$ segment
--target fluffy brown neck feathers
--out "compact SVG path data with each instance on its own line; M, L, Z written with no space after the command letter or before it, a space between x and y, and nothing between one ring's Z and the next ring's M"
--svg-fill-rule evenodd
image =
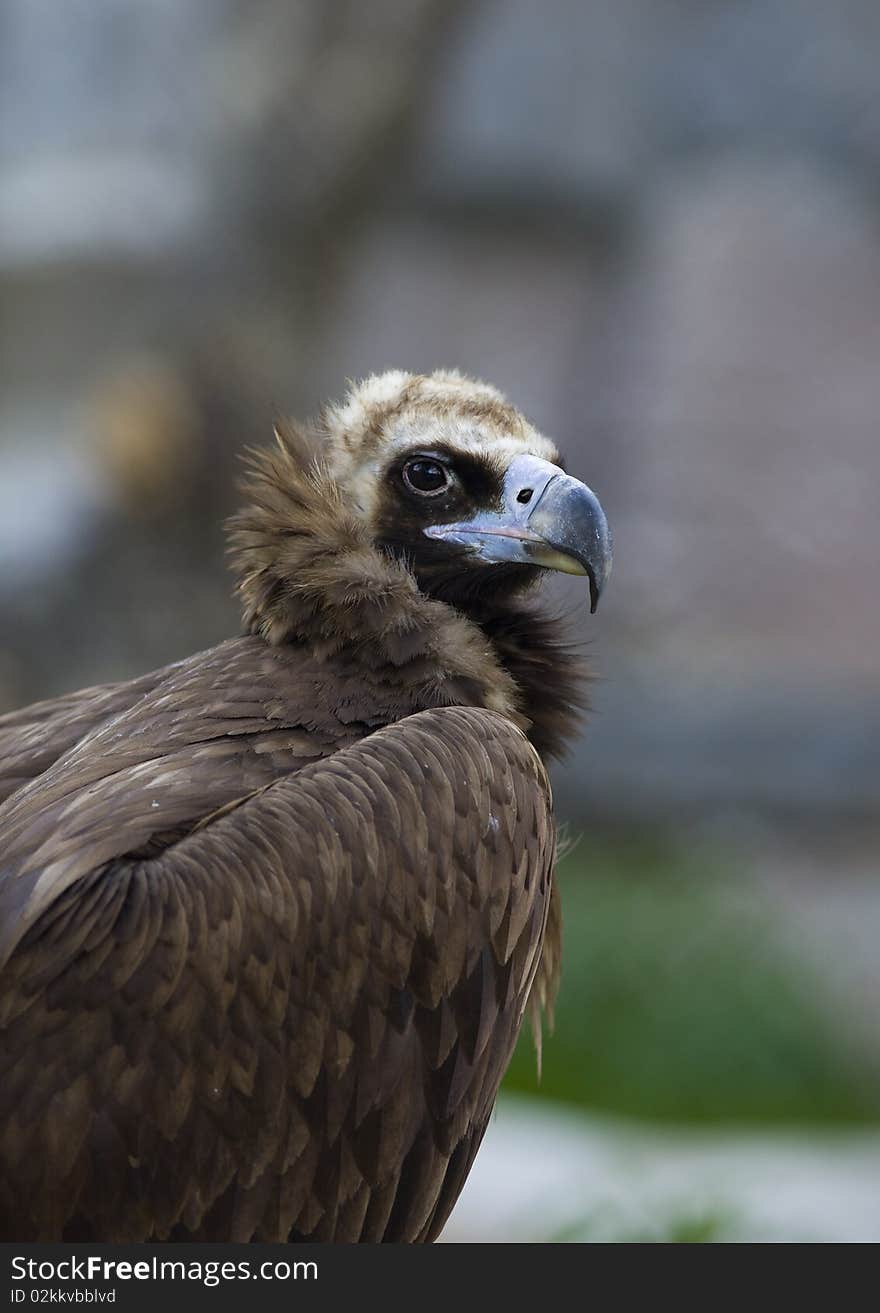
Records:
M435 682L439 688L452 682L476 686L475 702L503 712L525 727L515 683L502 667L484 635L459 612L422 594L406 566L375 547L361 518L345 506L340 489L302 431L288 425L277 431L278 448L251 453L244 488L248 505L230 521L230 552L246 628L274 645L289 642L307 644L320 660L342 652L363 662L368 669L418 667L423 682Z

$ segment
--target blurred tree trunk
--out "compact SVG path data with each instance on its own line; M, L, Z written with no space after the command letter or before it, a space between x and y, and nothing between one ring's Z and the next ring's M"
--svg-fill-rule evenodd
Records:
M0 493L0 707L86 681L121 676L175 657L234 628L236 618L223 568L220 521L231 505L236 452L245 441L264 439L274 410L297 407L321 305L330 293L348 232L393 181L438 47L457 6L439 1L253 0L158 0L146 6L111 0L59 5L52 0L6 0L0 16L0 456L14 474Z

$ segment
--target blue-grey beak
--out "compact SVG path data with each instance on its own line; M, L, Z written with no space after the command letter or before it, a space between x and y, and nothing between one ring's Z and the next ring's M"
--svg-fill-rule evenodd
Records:
M430 526L424 530L426 536L465 546L481 561L527 563L567 573L585 575L589 578L592 612L611 572L612 556L611 536L603 509L592 490L551 463L530 455L515 456L505 474L500 509L480 512L468 521Z

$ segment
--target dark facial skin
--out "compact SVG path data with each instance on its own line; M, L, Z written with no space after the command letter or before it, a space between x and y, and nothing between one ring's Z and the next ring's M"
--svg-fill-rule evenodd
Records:
M466 609L490 596L496 599L522 592L537 580L541 572L538 567L511 563L490 564L478 561L463 547L424 536L425 527L471 519L479 510L500 508L505 470L486 456L464 453L438 443L429 447L414 447L398 455L386 469L375 518L377 543L388 552L406 560L413 569L422 592ZM420 492L412 484L420 479L429 483L430 466L439 465L449 475L449 483L440 492ZM426 462L430 465L413 466L411 462Z

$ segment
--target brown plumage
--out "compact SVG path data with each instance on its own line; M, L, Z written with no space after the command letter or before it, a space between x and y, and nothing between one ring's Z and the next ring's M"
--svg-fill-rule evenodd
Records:
M230 528L247 634L130 683L86 690L0 718L0 1236L4 1239L431 1241L440 1231L473 1162L526 1008L552 1007L559 964L559 914L552 874L556 843L544 759L558 753L576 724L580 662L525 596L545 565L588 573L595 597L608 566L608 541L595 498L556 468L555 450L492 389L454 375L388 375L362 383L310 433L287 427L274 447L251 457L246 506Z

